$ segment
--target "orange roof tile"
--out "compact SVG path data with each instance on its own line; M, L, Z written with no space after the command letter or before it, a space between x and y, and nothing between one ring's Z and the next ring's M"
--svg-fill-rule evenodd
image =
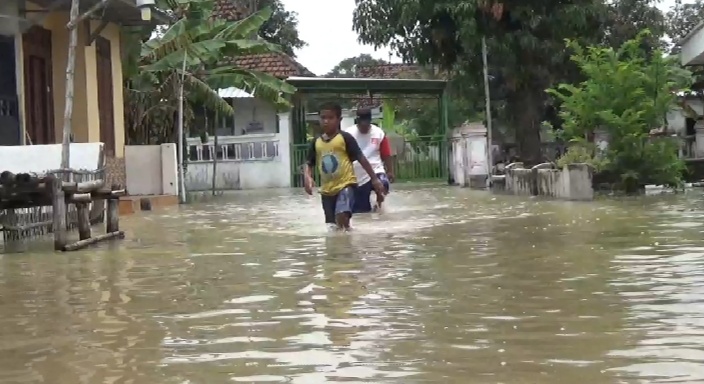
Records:
M390 63L388 64L379 64L356 67L356 77L363 78L388 79L419 78L422 67L413 64L395 63ZM371 98L367 95L352 99L355 108L374 108L379 107L382 103L383 99L383 95L376 95Z
M289 56L284 53L268 53L266 54L249 55L238 57L232 60L232 64L243 69L258 71L263 72L281 79L294 76L312 77L316 75Z
M316 75L285 53L268 53L262 54L241 56L229 61L234 65L244 69L258 71L274 76L280 79L284 79L291 76L311 77ZM215 0L213 12L214 17L230 21L237 21L250 15L256 8L256 0Z
M421 70L419 66L413 64L393 63L388 64L383 64L363 66L358 66L356 69L356 77L367 78L395 79L406 78L411 78L418 77Z
M213 10L213 15L218 18L224 19L230 21L235 21L243 19L252 13L256 5L256 1L246 0L215 0Z

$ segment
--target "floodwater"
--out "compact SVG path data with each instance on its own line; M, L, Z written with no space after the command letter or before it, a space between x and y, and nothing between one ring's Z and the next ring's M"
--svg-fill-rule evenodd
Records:
M704 383L704 198L701 193L579 203L552 202L501 196L447 187L426 187L394 191L383 214L356 218L352 234L329 234L321 221L318 199L286 190L226 195L211 201L123 219L127 240L71 254L27 253L0 256L0 383L89 383L180 384L249 383Z

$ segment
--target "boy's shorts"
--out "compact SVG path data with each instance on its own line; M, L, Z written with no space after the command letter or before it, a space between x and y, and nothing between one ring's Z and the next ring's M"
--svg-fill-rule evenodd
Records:
M355 186L347 186L335 195L321 195L321 199L325 217L326 224L336 224L335 215L342 213L348 213L351 218L355 199Z
M355 193L353 208L353 213L365 213L372 212L373 208L370 199L373 189L372 182L370 181L363 185L356 188ZM376 176L382 183L385 189L385 192L388 193L390 189L390 183L385 173L380 173Z

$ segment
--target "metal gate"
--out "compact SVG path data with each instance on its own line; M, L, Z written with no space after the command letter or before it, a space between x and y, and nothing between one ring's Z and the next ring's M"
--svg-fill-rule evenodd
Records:
M449 175L449 151L451 143L443 136L428 136L404 140L401 145L396 145L394 160L394 171L397 182L446 181ZM310 144L295 144L291 145L292 163L292 187L303 187L303 173ZM319 186L319 176L316 170L314 177Z

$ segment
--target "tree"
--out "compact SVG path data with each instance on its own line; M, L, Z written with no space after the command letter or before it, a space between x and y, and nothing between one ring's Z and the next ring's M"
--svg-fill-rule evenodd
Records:
M486 37L489 54L489 67L500 82L499 92L504 97L498 109L498 118L515 128L516 139L522 160L532 164L541 161L540 125L548 101L544 90L554 84L579 80L580 73L570 61L564 46L564 38L576 39L585 44L595 44L607 41L605 33L618 34L624 29L616 27L627 22L616 18L623 12L617 12L603 0L533 0L525 1L507 0L503 2L487 0L464 1L458 0L418 0L406 1L401 8L396 0L358 0L354 16L354 27L363 42L379 46L388 45L406 60L422 64L433 63L464 77L477 88L481 89L482 79L481 44L482 37ZM645 0L631 0L649 3Z
M662 11L658 8L656 0L620 0L607 3L607 17L604 24L605 28L604 41L607 46L617 48L629 41L637 38L641 43L641 48L650 51L665 47L663 39L667 29L666 18ZM646 36L639 36L639 33L647 29L650 33Z
M251 38L272 15L271 9L265 9L237 22L211 19L213 0L180 0L176 2L171 0L163 2L160 7L170 6L168 12L176 16L177 20L167 28L163 34L142 42L137 64L139 71L132 72L127 81L126 109L130 141L145 143L173 142L174 138L175 117L179 104L177 96L182 83L187 99L185 117L187 127L193 116L192 106L197 105L230 117L234 112L231 105L218 95L218 88L235 87L250 91L256 90L256 96L281 105L288 105L285 96L296 91L293 87L274 77L260 72L241 69L221 61L223 57L236 57L242 55L275 52L279 50L277 46L260 38ZM126 53L128 57L135 57L134 51ZM143 37L139 33L132 41Z
M696 0L692 3L683 4L682 0L676 0L674 6L666 13L666 32L672 41L670 54L678 54L681 50L681 41L687 34L691 32L694 28L704 17L704 0Z
M370 54L361 54L354 57L350 57L343 60L332 69L325 77L356 77L356 69L360 66L369 66L387 64L387 61L373 58Z
M281 47L282 51L292 57L295 57L295 50L305 47L307 43L299 38L297 13L286 10L280 0L258 0L258 10L269 8L273 11L272 16L259 28L259 35L266 40Z
M675 104L676 93L691 86L691 73L679 67L676 58L666 57L661 50L656 50L651 54L641 48L653 37L646 30L617 49L594 46L586 47L573 40L567 44L573 54L571 59L580 69L586 80L576 85L562 84L548 92L561 101L561 112L564 138L578 144L567 153L585 153L584 137L592 134L595 129L605 130L609 134L608 148L603 155L603 170L620 176L620 183L627 192L633 192L646 183L675 186L680 184L684 165L677 152L677 143L668 137L656 138L651 133L665 124L665 116Z

